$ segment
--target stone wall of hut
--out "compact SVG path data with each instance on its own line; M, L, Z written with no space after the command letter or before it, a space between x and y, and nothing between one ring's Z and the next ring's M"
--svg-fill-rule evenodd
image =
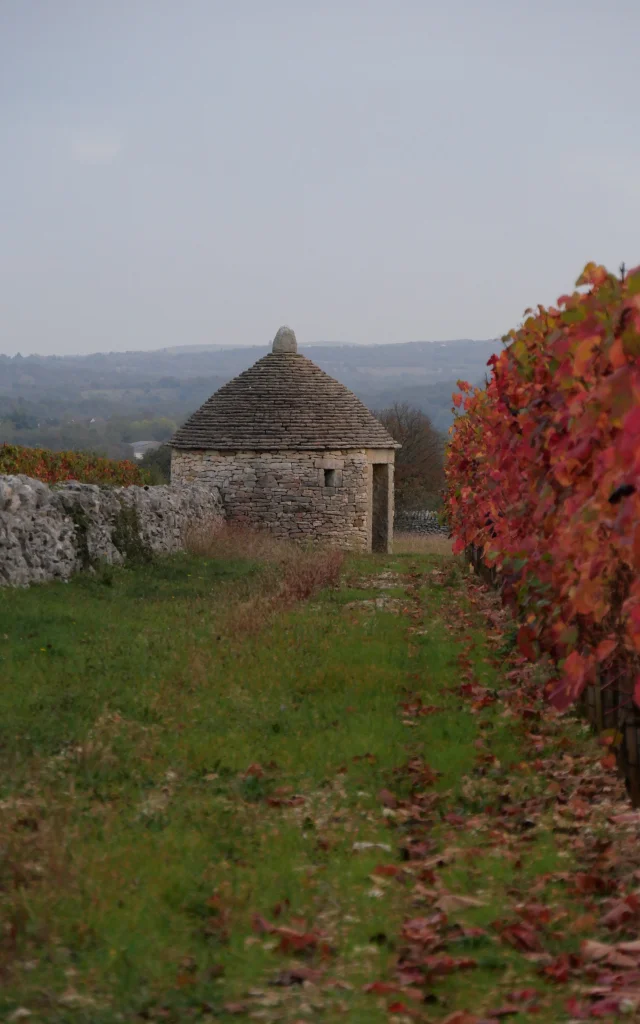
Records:
M370 450L325 451L229 452L174 449L172 453L171 482L175 487L203 481L220 492L228 521L252 527L267 526L279 537L325 541L346 548L368 551L371 547L372 467L373 456ZM393 450L378 453L380 463L393 463L394 454Z

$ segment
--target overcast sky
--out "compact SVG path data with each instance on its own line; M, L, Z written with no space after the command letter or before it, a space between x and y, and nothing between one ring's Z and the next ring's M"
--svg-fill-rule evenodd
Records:
M640 2L634 0L242 0L0 0L0 353L82 353L191 344L263 344L283 322L293 325L301 344L325 339L375 343L500 335L519 322L526 305L556 301L591 258L612 268L640 263Z

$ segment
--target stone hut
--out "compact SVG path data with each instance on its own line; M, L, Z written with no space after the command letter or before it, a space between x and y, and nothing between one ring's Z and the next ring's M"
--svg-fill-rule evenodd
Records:
M282 537L325 539L346 548L389 552L392 544L394 501L393 476L395 449L401 447L354 394L298 352L294 331L282 326L274 339L272 351L216 392L172 437L171 483L177 486L203 480L220 491L228 521L254 526L266 526Z

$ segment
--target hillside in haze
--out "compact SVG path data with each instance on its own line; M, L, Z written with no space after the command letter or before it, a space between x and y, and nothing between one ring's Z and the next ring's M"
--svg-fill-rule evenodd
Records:
M91 448L112 455L127 456L129 442L147 439L163 440L221 385L244 370L270 350L270 343L261 346L232 348L183 346L147 352L101 353L88 356L0 356L0 443L5 441L58 448ZM397 402L410 402L428 414L437 429L445 431L451 423L451 394L459 377L478 385L485 377L487 359L502 348L500 340L477 341L459 340L444 342L415 342L372 346L323 343L301 347L302 353L353 391L373 411Z

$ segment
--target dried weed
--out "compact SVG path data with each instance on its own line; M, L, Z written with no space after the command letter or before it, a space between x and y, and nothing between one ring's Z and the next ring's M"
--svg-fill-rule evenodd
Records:
M321 590L338 584L345 554L334 548L305 544L278 538L266 530L256 530L227 524L219 530L195 529L189 533L186 541L188 552L202 557L232 559L252 559L261 565L262 589L258 592L252 592L246 599L237 601L230 607L226 620L227 627L234 633L250 633L261 629L275 611L287 609L298 602L308 599Z
M452 540L443 535L425 535L410 533L398 533L394 535L393 550L395 554L425 554L452 555Z

